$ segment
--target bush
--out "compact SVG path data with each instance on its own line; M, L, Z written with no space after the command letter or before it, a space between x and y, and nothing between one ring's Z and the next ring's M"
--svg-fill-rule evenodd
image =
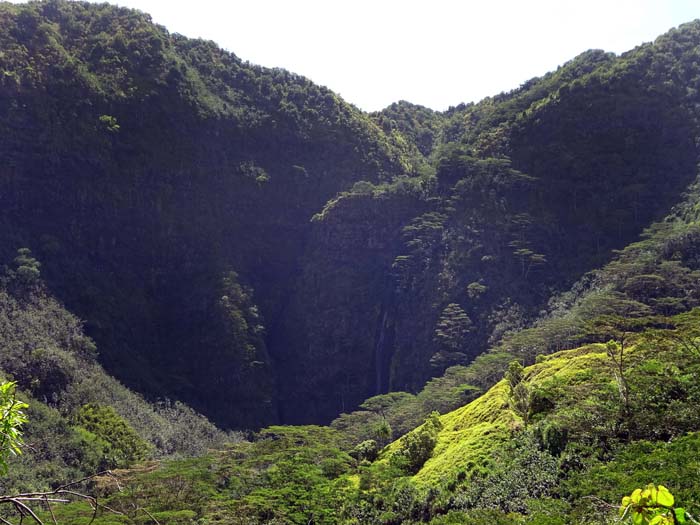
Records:
M400 448L391 456L390 461L391 464L410 474L416 474L424 464L431 456L437 442L439 432L442 428L442 424L439 419L439 413L433 412L426 420L424 424L416 430L403 437L400 442Z
M377 458L379 451L379 447L378 443L374 440L365 440L356 446L353 450L350 455L359 461L365 460L369 461L373 461Z
M113 408L92 403L83 406L79 411L76 418L76 423L84 430L83 435L87 441L95 441L103 446L103 468L125 467L137 461L145 459L151 451L151 446L138 435L116 412Z

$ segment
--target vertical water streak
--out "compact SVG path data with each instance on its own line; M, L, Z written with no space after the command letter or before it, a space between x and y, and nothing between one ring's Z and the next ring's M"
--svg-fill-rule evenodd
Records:
M384 392L384 387L383 383L385 362L385 338L386 326L388 315L388 310L384 309L381 315L380 314L381 320L375 350L375 372L376 370L375 394L380 394Z

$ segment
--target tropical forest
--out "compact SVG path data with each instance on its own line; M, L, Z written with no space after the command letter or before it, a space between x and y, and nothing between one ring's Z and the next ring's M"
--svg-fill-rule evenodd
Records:
M699 524L700 513L700 21L689 22L622 54L590 50L508 92L438 111L402 100L376 112L362 111L329 89L284 69L254 65L210 41L174 34L140 10L70 0L0 3L0 523L7 525L511 525Z

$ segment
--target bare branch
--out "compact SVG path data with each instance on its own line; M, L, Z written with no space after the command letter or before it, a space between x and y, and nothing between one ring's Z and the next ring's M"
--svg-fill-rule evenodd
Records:
M58 492L68 488L79 484L93 479L99 476L106 475L112 476L112 472L110 470L106 470L90 475L78 480L74 481L58 487L54 492Z
M145 513L156 525L160 525L160 522L146 509L142 507L140 507L136 510L139 510Z
M593 501L599 505L599 506L611 509L619 509L619 507L620 506L611 504L604 500L595 496L589 495L588 496L584 496L580 499L588 499Z
M32 509L20 501L14 500L13 502L15 506L19 511L22 516L29 515L36 523L40 525L44 525L43 521L34 513Z
M45 503L51 516L54 525L58 525L56 518L51 505L51 502L56 500L49 499L48 497L45 497L44 500ZM62 502L67 500L57 500Z
M100 476L113 476L112 471L106 470L60 486L53 490L21 493L20 494L0 496L0 504L12 504L19 515L19 525L23 523L24 517L29 516L38 525L45 525L43 522L26 502L41 502L46 504L54 525L59 525L50 503L69 503L73 501L70 497L87 501L90 505L93 511L92 517L88 525L92 524L96 518L99 509L103 509L109 512L120 515L125 514L98 502L96 497L73 490L71 488ZM4 525L11 525L13 524L0 516L0 522ZM64 498L60 496L67 496L70 498Z
M41 501L50 502L65 503L69 503L71 500L64 499L52 498L48 498L44 496L37 496L35 497L16 497L11 499L14 501Z

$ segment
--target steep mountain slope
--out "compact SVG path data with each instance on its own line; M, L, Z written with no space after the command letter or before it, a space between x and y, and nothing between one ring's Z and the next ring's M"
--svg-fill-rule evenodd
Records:
M700 447L700 190L697 168L700 22L690 23L620 57L593 50L515 91L440 114L403 102L368 117L296 75L249 66L212 45L168 34L139 13L103 6L52 1L23 6L0 5L0 150L8 161L0 169L0 251L8 265L0 277L0 372L17 383L32 406L26 433L32 448L14 462L4 490L40 487L109 466L124 467L151 455L199 455L120 471L90 487L108 504L93 523L274 524L606 524L617 518L619 498L651 482L667 485L694 517L700 515L699 457ZM272 427L222 446L225 435L180 403L150 405L104 373L79 321L47 292L53 288L86 319L106 365L148 393L190 400L225 426L257 426L270 421L323 421L343 412L329 427ZM95 511L85 502L51 509L59 523L91 522Z
M423 144L436 171L436 177L389 187L360 186L334 200L317 219L310 261L298 286L303 296L296 319L309 313L314 327L333 327L332 331L308 328L305 339L295 340L288 329L284 338L300 346L297 376L309 392L318 392L328 416L373 393L395 390L414 391L448 366L467 363L510 329L519 329L535 317L555 292L562 291L639 235L652 221L664 217L696 176L697 94L690 79L697 79L698 24L694 22L620 57L591 50L547 76L527 82L517 91L454 109L437 118L422 109L401 103L374 117L389 129L414 137L438 136L433 147ZM373 283L371 291L349 294L357 283ZM316 363L324 367L324 379L309 376ZM317 275L332 275L341 267L343 273L330 281L318 281ZM329 310L327 298L342 298ZM361 229L354 229L358 215L363 217ZM336 326L334 319L353 319ZM334 385L320 383L331 377ZM324 355L317 348L333 349ZM406 198L415 201L407 208Z
M87 329L99 344L103 363L121 379L147 393L186 399L224 425L253 426L277 419L274 359L289 352L284 346L266 347L264 331L274 332L289 296L291 277L297 273L310 230L310 219L334 193L361 179L379 182L411 170L402 153L369 119L327 90L291 73L252 66L206 42L189 40L156 26L143 13L102 5L52 1L19 6L3 4L0 8L0 129L2 221L0 245L8 257L20 246L30 246L44 264L46 279L68 306L87 321Z
M84 335L81 322L53 298L41 280L40 263L25 249L0 272L0 379L15 381L21 399L29 403L27 414L30 422L23 427L25 444L21 456L11 458L9 472L3 474L0 486L3 494L32 490L43 490L69 480L76 480L108 468L122 468L147 458L202 454L209 448L222 446L225 440L236 440L238 436L224 434L203 417L180 403L165 402L153 406L108 375L98 363L95 344Z
M44 265L44 278L62 301L85 321L108 371L145 394L184 400L224 427L251 428L274 422L322 422L357 407L366 397L398 390L416 391L450 366L467 364L510 331L534 320L554 293L563 291L667 213L696 176L698 23L690 24L620 57L590 50L549 75L531 80L513 92L440 113L402 102L373 115L363 114L327 90L293 74L250 65L209 43L172 35L139 12L102 5L52 0L31 5L0 5L0 152L6 161L0 169L0 254L8 261L18 247L29 246Z

